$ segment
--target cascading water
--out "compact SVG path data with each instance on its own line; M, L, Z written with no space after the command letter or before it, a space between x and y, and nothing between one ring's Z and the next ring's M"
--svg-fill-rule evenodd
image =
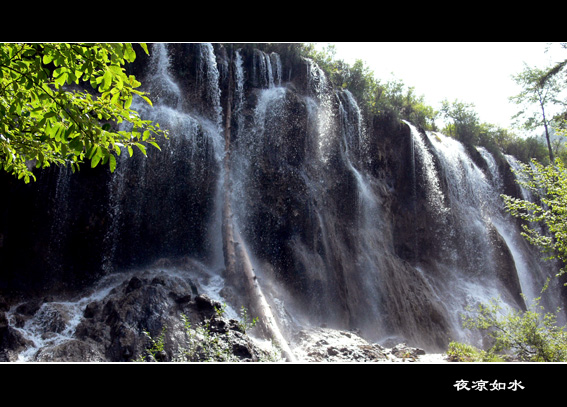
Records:
M184 220L188 232L192 225L201 225L201 216L198 211L203 211L218 222L218 209L213 205L217 200L210 191L219 188L218 181L214 175L218 174L224 151L224 141L222 136L217 66L211 64L211 48L204 45L200 53L198 81L206 100L210 105L206 115L201 114L202 106L197 106L192 112L182 109L184 97L179 86L171 77L166 44L155 44L147 81L149 87L148 91L157 101L154 107L150 107L142 101L135 101L135 107L141 115L157 122L170 131L173 136L162 145L162 154L149 150L148 158L138 154L128 159L128 152L123 148L119 165L109 184L112 221L112 227L108 229L107 242L107 264L116 264L120 269L120 258L116 256L117 251L129 252L128 248L120 247L120 231L127 229L134 235L143 234L154 218L157 224L170 225L161 237L160 245L173 248L180 245L182 251L191 243L178 241L184 235L177 230L179 221ZM201 243L218 256L211 257L219 262L218 236L205 236L207 242ZM156 211L151 206L157 201L148 198L148 194L156 194L160 210ZM175 179L175 184L161 183L160 179Z
M172 58L183 51L169 44L154 44L143 82L155 105L151 108L138 100L133 108L170 131L170 138L161 144L161 152L148 149L148 157L123 151L116 172L109 177L103 267L106 274L160 264L159 269L173 273L166 260L184 258L180 279L190 275L199 290L228 305L230 317L243 299L234 298L227 287L224 227L228 222L234 231L233 246L247 262L253 279L266 299L284 336L290 341L297 329L322 326L359 331L375 341L397 336L417 345L439 350L451 339L468 339L459 319L467 306L501 296L510 307L524 307L523 292L530 301L538 295L545 273L523 242L512 219L504 213L499 196L503 182L498 164L486 149L477 149L489 172L484 172L460 143L441 134L421 132L408 122L411 151L380 151L381 155L411 166L410 177L381 175L406 169L380 169L381 156L373 155L382 141L364 121L362 112L350 91L333 89L322 70L310 59L302 59L288 75L278 53L226 48L225 58L212 44L191 44L190 59L174 62L189 78L174 73ZM116 284L102 283L77 302L52 303L20 329L29 333L36 351L50 336L40 329L51 307L79 316L88 302L106 295ZM71 339L76 320L73 316L59 329L58 340ZM57 191L58 199L67 194L67 174L62 172ZM229 218L224 210L227 201L231 209ZM230 137L224 124L228 117ZM124 280L137 272L122 274ZM232 107L230 116L224 103Z
M426 146L421 134L416 127L407 122L404 122L411 128L412 142L412 146L414 150L414 154L417 153L420 166L424 174L426 185L427 183L427 197L429 205L439 216L444 216L448 211L445 205L443 191L442 193L439 177L432 154ZM415 156L413 161L415 166Z
M63 168L59 173L57 177L54 196L54 200L63 203L55 209L55 213L51 214L51 218L53 222L50 229L49 244L49 257L48 261L52 267L59 267L61 251L65 244L66 232L68 232L70 209L67 204L69 193L71 172L71 168Z
M442 301L459 313L466 313L464 306L487 302L499 296L511 308L523 308L533 302L545 284L544 267L534 256L520 235L516 221L505 213L500 195L503 183L498 166L492 154L482 147L477 149L487 168L486 173L471 159L470 155L458 141L438 133L421 134L409 122L420 163L424 170L424 179L428 198L433 208L442 208L438 213L447 229L441 235L444 256L440 257L436 264L446 282ZM551 289L552 294L546 302L553 311L559 303L557 289ZM455 318L454 329L462 339L468 337ZM502 254L509 253L507 261ZM424 143L423 137L427 137L428 144ZM439 187L446 184L445 190Z

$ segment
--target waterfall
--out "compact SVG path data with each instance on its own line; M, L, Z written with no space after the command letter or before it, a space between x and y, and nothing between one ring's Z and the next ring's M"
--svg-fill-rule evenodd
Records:
M462 144L456 140L436 132L419 133L410 123L413 141L422 168L429 202L434 209L443 208L438 213L446 215L445 228L442 246L447 254L437 260L436 267L443 272L443 284L431 277L436 290L443 298L444 303L464 313L464 304L473 304L499 297L509 306L515 308L524 307L524 301L519 296L520 292L524 295L527 303L531 303L538 295L545 282L544 269L538 261L534 261L533 256L520 234L515 220L505 213L500 196L503 181L494 157L483 147L477 149L486 164L486 173L474 162ZM461 329L456 318L454 322L455 331L464 338L469 335ZM509 252L510 261L505 259L504 252ZM439 288L444 286L447 291L442 294ZM427 137L428 144L424 143L423 135ZM552 297L559 298L555 290ZM552 300L549 304L556 305L557 301ZM507 157L508 161L513 163L512 158Z
M417 164L423 171L426 183L427 197L429 205L438 215L443 217L448 213L449 209L445 206L444 197L441 187L440 180L433 156L427 147L422 136L416 127L407 121L405 123L410 127L412 140L412 146L414 153L417 152L417 158L421 161ZM411 160L414 165L414 172L416 164L414 159Z
M361 206L359 211L364 219L376 221L379 219L379 204L375 195L372 190L372 186L369 180L364 173L356 168L355 162L365 162L361 158L367 150L366 132L362 122L362 115L359 107L352 95L347 89L339 95L339 124L344 146L344 160L356 179L358 195L361 199ZM372 226L373 229L378 230L378 224Z
M218 199L210 199L218 190L222 177L217 177L224 152L224 141L220 125L221 121L219 78L218 70L210 44L204 44L200 49L198 64L198 82L210 110L204 113L201 106L188 106L178 84L170 71L170 61L167 44L154 44L152 51L146 83L148 94L157 96L157 101L152 107L137 97L132 104L141 116L155 121L170 132L170 138L161 143L161 152L154 151L149 146L147 158L135 150L132 158L124 148L117 167L109 182L109 212L112 221L105 238L105 268L109 271L129 265L121 263L120 252L131 252L130 246L138 244L151 244L149 239L142 240L144 235L157 232L163 227L160 241L151 251L158 252L160 248L173 253L188 250L210 251L219 255L218 236L213 235L203 236L200 229L204 226L201 216L206 216L218 223L219 209L214 206ZM124 231L135 237L130 242L125 236ZM200 233L199 240L192 238L193 233ZM163 180L176 180L173 184L164 183Z
M245 74L243 64L242 54L240 49L235 51L234 70L234 76L235 80L234 89L234 103L233 116L236 117L236 127L235 131L236 137L238 137L238 133L244 126L244 118L242 112L243 107L244 109L245 97L244 88Z
M70 191L70 185L72 173L71 168L67 167L63 167L58 169L54 195L53 200L59 203L51 215L52 223L50 228L49 245L49 262L52 268L60 268L61 259L64 255L61 253L64 248L66 241L66 235L69 231L69 222L71 214L68 202Z
M356 179L356 190L357 204L353 209L358 217L354 227L354 232L357 236L356 241L358 249L354 256L356 274L347 278L352 281L353 287L350 291L365 298L359 302L364 304L358 312L363 309L374 317L369 319L383 330L384 322L381 316L383 310L380 305L385 295L382 288L383 284L381 271L385 266L384 254L391 250L386 245L384 236L385 232L381 205L374 191L370 177L356 167L365 161L361 158L366 150L366 133L363 127L361 110L350 92L347 90L339 94L339 105L338 116L340 132L344 146L343 160Z
M209 118L216 124L219 134L222 130L222 109L220 101L221 92L219 86L219 80L220 76L213 47L210 43L199 44L199 67L197 77L197 81L202 88L204 96L204 111L210 116Z
M307 100L315 105L314 111L315 115L315 122L317 127L316 134L316 139L318 143L318 149L321 161L324 165L328 164L330 158L336 145L336 137L334 125L335 117L333 107L333 94L327 90L328 86L327 78L321 68L310 59L306 59L308 72L308 85L313 93L315 101Z
M514 156L510 155L505 155L506 160L515 174L515 177L520 180L522 179L521 166L518 160ZM520 189L522 195L521 197L522 199L530 201L534 199L533 194L522 185L517 185Z
M186 48L154 43L144 73L144 87L155 104L151 107L138 97L131 106L145 119L156 121L171 134L158 151L149 147L147 156L123 149L115 173L105 175L105 217L96 223L104 232L102 274L111 279L115 272L125 273L124 280L142 269L172 273L180 270L168 264L183 264L183 275L196 273L199 290L226 304L230 315L247 300L230 282L224 243L224 203L230 204L230 222L235 238L229 242L245 263L263 302L268 303L286 340L302 329L322 326L360 332L377 342L393 337L438 350L452 340L469 340L460 320L467 308L500 296L508 307L524 308L523 293L529 302L538 296L547 271L521 237L515 220L505 213L500 196L504 184L501 163L486 149L467 150L460 142L437 132L425 132L408 122L400 126L383 126L393 133L373 128L350 90L334 89L323 71L312 59L300 58L293 62L293 76L279 54L246 47L229 50L222 45L192 44ZM22 329L32 334L36 350L43 345L41 325L53 315L53 308L79 317L87 302L106 294L115 284L104 279L79 302L51 302ZM51 237L62 238L73 217L64 199L70 194L69 174L62 171L54 187L55 200L62 203L50 226ZM75 320L70 317L57 340L70 339ZM54 238L51 250L68 244ZM514 157L504 157L514 168Z
M150 77L148 90L156 105L164 106L168 106L174 109L180 109L182 98L181 91L178 85L172 78L170 71L170 61L167 44L158 43L154 45L151 58L149 64Z
M454 232L458 235L466 238L460 239L452 250L458 250L463 247L462 253L458 257L467 256L467 268L474 273L479 272L483 273L488 272L492 267L490 260L486 255L491 249L488 225L495 209L491 201L496 191L491 188L484 173L471 159L465 150L463 145L453 139L438 133L429 133L428 137L441 163L442 176L446 179L448 204L451 209L450 215Z
M253 76L255 80L255 85L261 88L270 88L276 86L281 86L282 76L282 69L280 56L276 53L272 53L268 54L255 48L254 53Z

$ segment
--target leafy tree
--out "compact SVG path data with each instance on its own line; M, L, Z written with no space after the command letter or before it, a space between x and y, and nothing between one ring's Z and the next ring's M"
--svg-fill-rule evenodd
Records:
M505 362L505 358L477 348L469 344L452 341L448 346L446 353L447 359L450 362Z
M547 148L542 142L540 138L533 136L528 137L515 137L510 140L504 145L503 150L506 154L512 155L524 163L528 163L534 159L543 164L549 164L549 156Z
M71 165L74 172L87 159L93 168L100 163L109 165L111 172L116 168L116 156L125 148L131 157L135 146L145 154L147 144L158 147L157 136L168 136L158 125L143 119L131 108L134 97L140 97L151 105L147 95L137 89L141 85L134 76L126 74L125 65L135 60L136 53L131 43L1 43L0 48L0 166L6 171L28 182L35 177L32 171L34 165L39 168L47 167L52 164ZM116 129L122 123L128 124L129 131ZM148 53L146 45L140 44L143 50ZM91 87L90 92L86 90L88 83Z
M348 88L358 102L360 107L370 114L387 115L407 120L426 129L435 129L434 121L438 113L430 106L425 103L423 96L416 96L414 87L407 87L401 80L395 79L383 82L377 79L373 71L360 59L355 61L352 66L341 60L336 59L336 49L332 44L318 52L312 45L305 47L305 54L314 60L325 73L330 82L337 88Z
M547 116L546 109L551 104L563 104L557 97L561 91L562 87L556 75L551 75L548 70L544 70L537 68L532 68L526 65L523 71L513 77L516 83L522 86L523 90L517 95L510 98L511 101L523 106L523 109L512 118L519 119L524 118L523 127L529 130L533 130L544 127L548 150L550 161L554 162L554 156L550 136L550 120ZM539 108L540 112L530 110L534 105Z
M507 212L529 223L522 224L523 230L522 235L532 244L536 245L544 252L548 254L548 259L559 259L565 266L567 259L567 171L561 159L557 158L554 163L546 166L533 159L530 164L522 164L518 183L529 191L538 199L535 203L505 195L503 197ZM567 272L564 265L560 270L558 276ZM539 225L544 225L543 230Z
M406 86L401 79L393 79L388 81L379 83L378 92L376 92L375 109L375 113L388 113L409 121L428 130L435 130L434 121L439 113L430 106L425 104L424 97L415 95L415 88Z
M565 69L567 66L567 59L564 60L554 64L550 68L543 72L543 73L540 79L540 83L542 84L549 80L552 77L558 76L559 74L563 73ZM567 49L567 43L561 43L559 44L563 49Z
M466 328L479 330L487 334L491 341L491 348L486 352L475 352L473 347L452 345L450 349L453 360L489 361L491 360L498 361L497 355L508 354L514 359L529 362L567 362L567 334L564 327L557 325L557 314L547 312L540 306L538 297L526 311L511 310L505 310L498 299L494 299L486 304L480 304L475 315L471 317L465 317L463 323Z
M452 123L444 129L450 136L454 137L464 143L470 145L476 145L479 143L480 123L477 114L474 109L475 108L474 104L462 102L457 100L451 103L444 99L442 102L441 114L447 119L452 120Z

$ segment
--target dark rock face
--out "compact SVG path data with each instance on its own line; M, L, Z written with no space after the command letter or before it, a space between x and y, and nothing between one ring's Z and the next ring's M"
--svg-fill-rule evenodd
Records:
M0 247L0 262L2 270L0 281L0 290L7 298L21 294L36 294L47 293L53 290L61 292L72 291L96 281L101 275L100 265L103 251L102 243L105 229L108 225L107 206L108 195L105 189L107 175L102 168L89 171L82 171L72 176L70 169L58 171L54 166L37 174L39 181L26 185L4 173L0 175L0 182L7 197L0 205L0 233L2 237Z
M21 333L9 324L7 317L4 311L0 311L0 362L8 362L17 360L19 352L23 351L26 347L31 345L31 341L25 339Z
M107 296L87 303L83 308L82 315L71 315L81 320L66 338L57 340L56 336L67 330L70 324L71 310L60 303L46 299L25 302L16 308L11 316L20 327L24 327L26 321L32 321L41 330L40 337L46 342L27 360L45 362L108 362L188 360L193 362L214 360L215 355L206 352L197 346L189 356L181 351L190 349L191 343L188 338L187 323L191 326L195 335L198 327L210 339L199 338L203 346L211 346L215 337L217 342L224 341L224 357L233 361L252 361L267 360L269 354L259 347L246 335L240 322L222 315L222 305L204 294L192 295L195 290L192 282L186 278L174 277L165 273L140 274L126 280L112 289ZM15 361L19 352L34 344L9 324L3 311L0 321L0 345L2 361ZM150 353L154 342L163 339L163 347Z

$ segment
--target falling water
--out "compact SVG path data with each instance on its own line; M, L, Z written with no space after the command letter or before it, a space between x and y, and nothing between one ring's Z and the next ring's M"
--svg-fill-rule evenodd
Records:
M412 146L417 154L417 158L420 160L419 164L425 176L427 192L427 197L430 207L440 216L445 216L449 210L445 205L444 198L437 169L432 154L426 146L421 134L415 126L408 122L404 122L410 127L412 138ZM415 160L411 162L415 165Z
M459 142L436 132L421 133L410 122L413 193L413 208L425 208L425 213L402 214L423 221L406 235L417 240L419 233L435 236L431 258L401 258L396 254L392 203L397 190L368 170L373 135L366 127L359 106L350 91L332 89L323 71L312 60L304 59L307 89L297 92L298 85L288 86L282 79L282 63L278 54L255 50L245 61L243 50L235 50L232 61L234 76L230 174L224 174L225 146L221 86L224 70L220 70L212 44L194 45L196 76L191 84L198 96L184 94L182 83L171 69L168 44L154 44L145 82L155 105L151 108L138 99L132 107L143 117L158 122L171 133L160 153L149 151L147 157L123 151L117 169L108 182L109 201L104 266L107 274L137 264L146 264L161 258L185 256L201 266L211 284L209 292L221 301L223 258L221 227L221 209L228 175L232 186L230 196L235 230L263 289L287 334L305 326L325 325L345 329L362 329L375 339L399 335L417 342L440 344L447 334L454 340L467 337L459 319L465 308L501 295L510 306L520 306L514 280L530 300L537 295L542 274L534 273L534 263L513 221L504 212L499 198L502 182L497 163L488 151L478 148L489 172L482 171ZM44 344L40 326L52 307L69 309L68 314L79 315L93 296L105 295L112 285L107 285L77 303L52 303L23 329L32 332L36 349ZM73 335L74 317L60 330L61 338ZM142 259L125 260L129 252L148 256ZM55 193L66 195L65 178Z
M521 165L518 160L514 157L510 155L505 155L505 157L512 170L514 171L516 177L520 180L523 178ZM522 194L521 198L525 200L532 201L534 198L531 192L521 185L518 185Z
M445 283L434 282L437 293L442 286L449 288L442 296L445 304L466 314L464 305L471 305L498 297L514 308L524 305L518 295L521 290L529 304L537 296L545 281L543 268L533 257L519 233L516 223L504 210L500 195L503 181L494 157L485 149L477 148L486 163L486 173L472 160L461 143L442 134L431 132L426 134L430 147L423 143L420 134L410 125L417 154L420 158L428 191L428 198L433 207L444 209L440 212L446 215L448 229L443 243L448 255L438 261L437 267L444 270ZM518 292L508 283L501 283L503 265L500 261L501 250L508 250L513 261L506 281L518 279ZM454 318L455 331L464 338L469 334L461 329L459 321ZM497 240L502 242L504 248L498 248ZM446 184L445 190L439 187ZM446 206L440 206L444 201Z
M328 81L322 69L310 59L305 59L307 66L308 87L314 96L314 100L309 99L307 100L314 112L315 124L317 128L315 135L318 143L318 148L320 156L320 160L323 164L327 164L332 152L336 138L334 131L334 123L335 117L332 102L333 94L328 91Z
M220 101L221 93L219 86L219 80L220 76L213 47L209 42L204 44L199 44L199 67L197 77L197 82L202 86L204 97L204 106L198 106L211 117L209 117L216 125L220 135L222 131L222 109Z
M58 204L54 209L54 213L51 214L52 224L50 229L49 244L49 262L51 267L59 270L61 261L62 251L66 242L65 237L69 230L69 221L71 213L68 202L69 200L70 184L72 173L71 168L67 167L58 168L55 190L54 199Z

